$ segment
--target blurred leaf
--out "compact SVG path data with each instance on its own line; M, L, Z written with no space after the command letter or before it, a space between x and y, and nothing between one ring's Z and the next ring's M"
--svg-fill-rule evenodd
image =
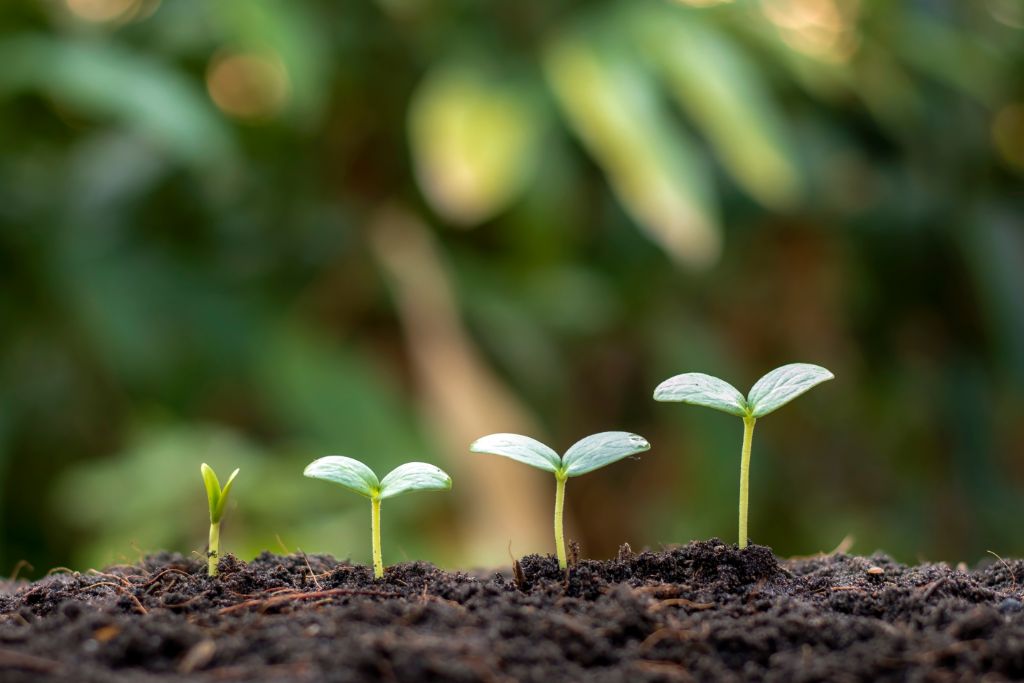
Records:
M407 453L428 453L428 448L414 427L411 403L405 400L399 388L373 363L369 354L353 347L329 343L297 324L284 323L263 343L256 370L261 392L284 424L321 452L346 452L366 454L367 465L377 470L397 465Z
M636 222L678 263L693 267L707 267L716 260L722 243L712 204L713 190L701 157L665 110L654 84L637 59L617 45L599 41L591 32L575 31L560 36L547 51L544 61L547 76L571 127L605 171L616 194Z
M226 159L234 153L233 141L224 123L210 106L201 90L182 73L149 54L133 52L111 44L65 40L40 36L21 36L0 40L0 61L6 66L0 72L0 97L24 90L44 93L60 105L74 108L87 115L118 120L160 144L165 153L191 163L205 164Z
M469 63L452 62L438 67L429 72L414 94L409 113L409 134L418 182L433 206L447 219L462 225L474 225L497 215L522 194L536 166L544 123L529 89Z
M892 49L906 61L921 71L964 92L985 104L994 105L999 102L999 95L1004 89L1002 84L1004 64L1000 54L989 47L983 39L965 32L926 13L914 11L898 14L899 24L889 28L895 33L890 41Z
M696 122L716 149L723 163L739 184L765 205L778 208L792 205L800 194L800 180L795 160L787 142L781 115L776 104L763 86L764 78L757 68L731 40L707 23L693 20L688 15L668 7L638 4L636 15L637 39L664 74L678 102Z

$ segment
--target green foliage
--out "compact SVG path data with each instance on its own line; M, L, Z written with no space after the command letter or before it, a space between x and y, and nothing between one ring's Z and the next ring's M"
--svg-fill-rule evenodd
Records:
M204 462L201 466L201 472L208 499L211 524L219 523L222 517L229 492L236 477L240 470L237 468L233 471L228 480L222 488L213 469Z
M560 567L567 568L567 558L565 550L563 512L566 479L588 473L632 455L649 450L650 444L641 436L626 432L610 431L587 436L574 444L561 456L548 446L530 437L518 434L500 433L488 435L474 441L470 446L471 452L499 455L553 473L556 480L556 497L554 517L554 527L556 551Z

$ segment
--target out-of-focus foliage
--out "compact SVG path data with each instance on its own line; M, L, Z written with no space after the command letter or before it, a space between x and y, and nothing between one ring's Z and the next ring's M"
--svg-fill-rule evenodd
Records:
M902 558L975 559L986 550L1024 555L1024 538L1012 524L1024 506L1024 4L1018 0L899 2L819 0L443 1L133 0L17 0L0 4L0 567L102 564L158 548L201 552L206 530L198 463L244 470L231 499L223 548L246 556L263 548L333 552L365 561L365 510L300 477L304 463L331 452L370 458L378 471L408 460L432 461L453 473L453 496L390 505L392 551L449 564L507 561L508 541L519 555L549 533L524 515L550 493L540 475L518 506L491 492L509 481L484 475L451 446L467 432L531 431L561 449L590 432L622 428L646 435L653 447L642 459L574 483L568 530L591 556L609 555L624 540L636 547L731 533L735 520L738 427L729 417L656 405L649 397L658 380L684 371L704 371L746 387L766 368L801 359L834 369L837 380L767 423L754 452L753 538L788 554L829 549L850 533L859 552L882 547ZM510 526L488 538L471 531L480 500L492 500Z

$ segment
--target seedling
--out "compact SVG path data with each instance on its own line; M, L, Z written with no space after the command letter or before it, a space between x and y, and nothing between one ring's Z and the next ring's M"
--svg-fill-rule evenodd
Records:
M503 433L488 435L477 440L469 447L472 452L500 455L553 473L556 480L556 489L554 519L554 530L556 550L559 566L563 569L567 568L563 529L563 513L566 479L593 471L634 454L649 450L650 445L643 437L625 432L603 432L586 437L572 446L561 456L545 444L524 435Z
M452 484L450 476L436 466L420 462L412 462L401 465L380 480L368 466L354 459L342 456L326 456L311 463L304 469L304 476L334 482L371 500L371 528L374 576L380 579L383 575L383 567L380 534L380 513L381 501L409 491L422 490L449 490Z
M739 509L739 548L745 548L747 544L748 493L749 469L753 431L757 419L769 414L822 382L833 379L834 375L825 368L813 364L795 363L780 367L766 374L755 383L746 398L734 387L721 379L701 373L687 373L675 376L661 383L654 391L654 399L658 401L674 401L709 407L742 417L744 424L744 432L741 456Z
M207 493L209 506L210 522L208 557L208 575L212 577L217 575L219 556L220 522L223 515L228 495L239 469L233 471L223 488L221 487L218 479L213 469L204 462L201 466L201 473Z

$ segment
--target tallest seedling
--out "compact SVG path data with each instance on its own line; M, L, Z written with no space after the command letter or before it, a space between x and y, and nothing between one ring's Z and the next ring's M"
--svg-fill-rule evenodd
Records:
M700 373L687 373L675 376L661 383L654 391L654 399L658 401L674 401L709 407L741 417L744 423L744 432L741 459L739 505L739 548L745 548L747 544L748 492L749 469L753 432L757 419L769 414L815 386L834 377L833 373L822 367L810 364L796 363L780 367L770 372L757 381L746 398L731 384L712 376Z

